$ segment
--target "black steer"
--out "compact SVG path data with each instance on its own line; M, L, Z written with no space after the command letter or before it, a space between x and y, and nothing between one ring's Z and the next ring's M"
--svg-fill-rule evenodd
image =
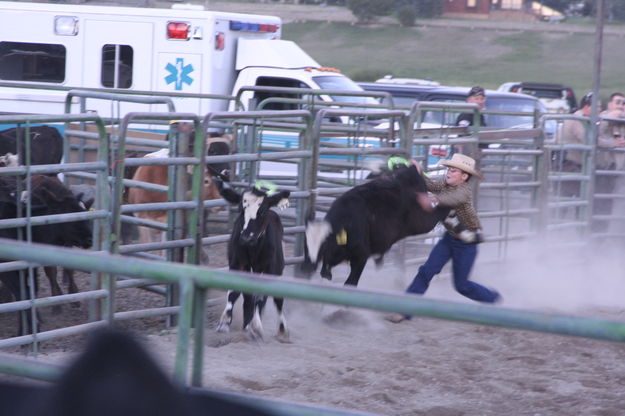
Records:
M394 243L407 236L422 234L431 231L437 223L447 216L449 209L437 208L432 212L425 212L417 202L417 193L427 192L425 181L413 166L396 168L397 169L351 189L336 199L332 204L324 219L309 221L306 227L307 254L303 271L311 272L316 269L319 260L322 260L321 277L332 279L331 268L344 261L350 261L350 273L345 284L356 286L369 257L376 255L378 263Z
M25 212L27 200L31 198L31 216L51 215L86 211L91 202L84 204L66 187L56 178L43 175L33 175L31 179L31 194L23 191L18 201L17 194L17 181L4 177L0 184L0 212L3 219L16 217L18 203L22 205L22 212ZM32 242L63 246L75 246L88 249L92 243L92 234L89 221L83 220L53 224L32 226ZM24 300L19 282L19 272L0 272L0 279L12 293L16 300ZM63 294L55 278L49 276L52 296ZM5 229L0 232L0 237L17 239L17 229ZM27 189L25 180L21 185L21 189ZM24 329L20 326L20 333L24 333Z
M177 384L172 383L159 364L146 350L140 342L122 331L107 328L97 330L90 338L85 350L63 372L60 378L51 385L34 384L0 381L0 414L15 416L207 416L265 416L283 414L276 411L265 410L263 404L245 403L236 396L208 390L188 390Z
M30 126L30 165L55 164L60 163L63 155L63 138L56 128L45 125L40 126ZM25 141L26 129L23 127L0 131L0 155L5 155L9 153L14 155L19 153L19 165L25 165ZM18 152L18 135L21 143L21 152Z
M228 246L228 258L230 270L239 270L262 274L281 275L284 268L284 257L282 244L283 228L279 215L270 208L276 206L280 209L288 208L288 199L290 192L286 190L270 195L256 189L250 190L240 194L229 188L224 188L222 183L218 182L221 195L229 202L233 204L240 204L241 211L234 224ZM251 330L252 335L262 337L261 315L268 296L263 296L243 293L243 328ZM232 311L235 301L239 298L240 292L228 291L226 307L222 314L217 331L222 332L228 332L232 321ZM288 332L283 311L283 298L273 298L279 313L279 322L278 339L288 341Z

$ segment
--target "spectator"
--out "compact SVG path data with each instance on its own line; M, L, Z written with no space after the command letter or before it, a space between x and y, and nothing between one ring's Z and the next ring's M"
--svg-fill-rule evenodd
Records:
M587 132L584 124L577 120L564 120L558 142L564 144L587 144L587 140L586 136ZM563 158L561 166L557 166L557 170L564 172L569 172L582 173L582 162L583 152L580 150L564 150ZM580 181L561 181L560 195L568 197L579 197L581 185ZM591 91L581 99L579 109L572 115L583 117L590 117L591 113L592 95Z
M623 154L613 151L617 148L625 148L625 123L607 120L601 120L599 124L599 129L597 145L596 170L610 170L623 169ZM598 115L602 118L625 118L625 95L619 92L616 92L611 95L607 105L607 109ZM616 175L595 174L595 194L611 194L614 192L616 183ZM593 215L610 215L612 211L613 199L596 198L593 202ZM591 227L593 232L605 232L608 228L608 222L604 220L595 220Z
M477 86L473 86L469 91L467 97L466 102L476 104L481 112L484 108L486 100L485 91L483 87ZM474 123L474 112L468 113L463 113L458 116L456 120L456 126L464 127L468 126L472 126ZM483 114L480 114L480 119L479 124L481 127L486 126L486 123Z

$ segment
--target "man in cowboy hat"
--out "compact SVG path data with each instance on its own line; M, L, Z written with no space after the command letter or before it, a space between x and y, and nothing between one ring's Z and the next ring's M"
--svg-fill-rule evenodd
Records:
M420 267L416 276L405 292L412 294L423 294L427 289L432 278L441 271L444 266L451 259L453 263L453 276L455 289L461 294L473 300L485 303L495 303L501 298L498 292L469 280L469 276L477 254L477 245L481 240L481 225L472 202L472 187L469 181L472 177L482 178L481 174L475 169L475 159L457 152L450 160L444 160L439 163L448 167L445 179L438 181L433 181L426 177L427 189L431 194L418 194L418 202L425 211L432 211L434 206L439 205L451 208L450 215L443 221L446 231L443 236L433 248L426 262ZM390 322L398 323L410 317L408 315L394 314L387 317ZM413 162L417 169L421 172L420 166Z

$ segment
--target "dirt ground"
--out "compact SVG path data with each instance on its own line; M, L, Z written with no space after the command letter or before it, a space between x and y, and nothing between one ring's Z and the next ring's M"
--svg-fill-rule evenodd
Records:
M264 318L265 340L253 340L240 328L241 312L238 304L231 333L221 334L214 331L223 304L208 308L204 377L204 387L303 403L389 415L481 416L500 415L563 416L578 415L621 416L625 407L625 344L417 317L399 324L387 322L383 313L298 301L287 301L287 316L291 343L280 343L274 336L277 326L275 308L268 302ZM528 252L521 260L508 262L503 268L478 263L474 275L476 281L500 290L504 297L503 304L486 307L531 310L551 313L594 317L625 322L623 260L606 252L601 263L564 261ZM175 352L176 330L165 328L161 318L123 323L138 334L166 372L171 372ZM390 265L378 270L370 262L361 281L361 287L398 293L407 285L415 270L402 271ZM67 362L80 348L83 337L71 337L61 340L42 343L38 359L47 362ZM441 275L435 279L426 296L431 299L465 303L470 302L454 292L449 276ZM129 290L119 302L120 309L158 304L163 298L145 291ZM46 327L85 318L87 309L83 305L76 309L66 307L61 315L52 318L45 310ZM347 267L339 266L334 272L337 285L346 277ZM2 336L15 326L2 315ZM214 292L209 296L223 298L223 292Z

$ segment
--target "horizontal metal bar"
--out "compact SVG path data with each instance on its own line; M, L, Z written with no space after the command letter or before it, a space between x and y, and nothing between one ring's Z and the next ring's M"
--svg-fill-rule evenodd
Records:
M30 166L23 165L16 167L6 167L0 169L0 176L10 176L25 175L29 172L32 174L40 174L57 173L89 170L90 171L104 171L108 168L104 162L82 162L80 163L67 163L43 165L28 165Z
M84 333L109 324L104 321L97 321L73 326L69 327L40 332L35 335L26 335L0 340L0 348L10 348L29 344L35 342L41 342L67 336L83 334ZM0 369L3 369L2 364L0 361Z
M577 201L550 201L547 203L547 207L551 209L561 208L576 207L587 206L589 205L589 201L585 200L579 200Z
M539 187L542 183L538 181L520 182L513 181L511 182L485 182L480 184L480 188L487 189L494 189L515 188L532 188Z
M92 113L85 113L83 114L22 114L0 115L0 124L20 123L21 124L31 123L78 122L90 122L100 121L100 117L96 114Z
M95 211L76 212L72 213L47 215L18 218L6 219L0 219L0 229L23 227L29 225L35 226L53 224L65 222L72 222L93 219L104 218L108 218L109 212L105 210L93 210Z
M353 156L376 154L405 154L405 149L381 147L377 148L373 147L363 147L351 148L347 147L343 148L328 148L322 147L318 150L320 155L355 155Z
M181 248L190 247L194 245L194 239L190 239L171 240L159 242L143 243L125 245L120 247L120 253L131 253L141 251L146 251L161 250L173 248Z
M500 141L504 139L528 138L534 138L538 137L543 134L542 129L535 128L537 129L514 129L492 130L483 130L479 132L480 141Z
M30 245L0 238L0 257L40 262L55 262L65 267L84 269L137 277L147 277L170 283L176 283L184 279L192 279L194 284L207 288L227 289L282 297L401 313L409 315L417 315L489 325L523 329L614 341L625 342L625 323L591 318L574 317L484 305L459 303L426 299L419 296L401 295L350 288L329 287L286 277L276 278L218 271L186 264L148 261L116 255L108 255L80 250L53 247L37 244Z
M100 140L100 136L99 133L70 129L64 129L64 134L69 137L74 137L91 140Z
M187 210L196 209L197 205L195 201L172 201L170 202L151 203L131 204L123 205L121 211L123 213L137 212L150 211L157 211L173 209L180 209Z
M128 158L124 159L124 165L129 167L142 166L178 166L197 165L202 162L199 159L191 157L169 157L161 158L143 157L141 158Z
M540 209L536 208L528 208L524 209L512 209L508 210L486 211L480 211L478 215L482 218L491 218L505 216L516 216L535 215L541 213Z
M552 224L547 224L547 231L551 231L574 228L581 228L588 227L589 223L586 221L573 221L571 222L561 223L557 224L551 223Z
M23 261L9 261L11 262L6 262L0 263L0 273L13 271L20 270L30 267L40 267L40 265L36 263L34 263Z

